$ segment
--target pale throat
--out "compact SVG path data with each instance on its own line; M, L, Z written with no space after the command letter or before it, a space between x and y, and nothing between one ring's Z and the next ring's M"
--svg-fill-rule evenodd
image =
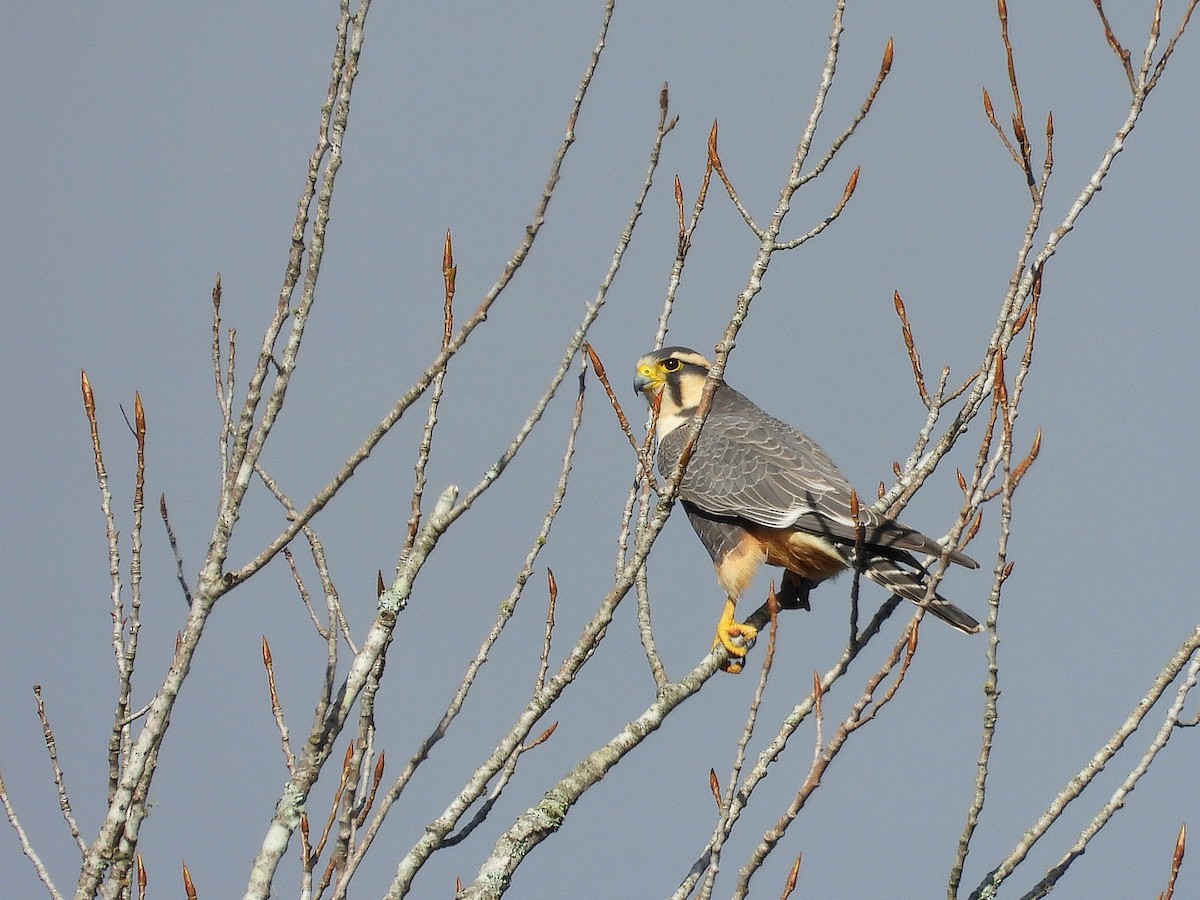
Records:
M698 386L689 381L682 384L664 384L660 391L661 401L656 427L658 438L662 439L692 419L697 412L703 389L703 379Z
M676 408L670 411L661 408L656 425L657 436L660 440L690 421L696 412L696 407L684 409Z

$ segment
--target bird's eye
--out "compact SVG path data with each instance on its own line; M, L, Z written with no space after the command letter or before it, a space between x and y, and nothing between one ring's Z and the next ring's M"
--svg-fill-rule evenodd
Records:
M673 358L669 358L662 363L663 370L669 372L674 372L680 369L682 364L678 359Z

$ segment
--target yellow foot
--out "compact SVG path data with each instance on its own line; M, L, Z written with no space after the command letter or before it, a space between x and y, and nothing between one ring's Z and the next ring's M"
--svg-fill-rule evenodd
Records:
M735 617L736 611L736 601L732 598L727 598L725 608L718 624L713 647L725 647L731 658L722 666L723 670L731 674L739 674L743 667L742 661L748 652L749 644L756 638L758 630L749 624L737 622Z

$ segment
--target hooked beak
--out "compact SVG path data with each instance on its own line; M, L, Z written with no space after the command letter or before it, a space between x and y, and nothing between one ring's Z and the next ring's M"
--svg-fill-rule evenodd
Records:
M652 392L662 386L662 381L656 375L655 369L651 366L645 365L639 367L634 381L634 385L635 393L644 394L649 398Z

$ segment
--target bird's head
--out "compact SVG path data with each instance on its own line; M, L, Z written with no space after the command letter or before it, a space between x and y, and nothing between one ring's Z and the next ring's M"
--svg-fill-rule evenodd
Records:
M636 391L643 394L652 404L661 395L659 414L659 435L664 435L681 420L690 417L698 407L709 372L710 362L695 351L688 348L675 346L661 349L643 356L637 363L634 386Z

